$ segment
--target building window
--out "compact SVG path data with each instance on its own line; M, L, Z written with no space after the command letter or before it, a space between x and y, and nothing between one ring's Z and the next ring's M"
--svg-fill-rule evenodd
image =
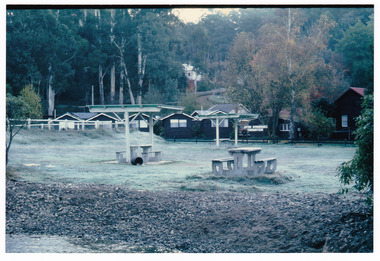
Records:
M187 120L183 119L179 120L179 127L187 127Z
M229 123L228 119L223 119L225 120L220 121L219 127L224 127L228 128L229 127ZM211 121L211 127L215 128L216 126L215 122L213 121Z
M170 127L173 128L183 127L187 127L187 120L183 119L171 119L170 122Z
M280 125L279 128L280 126L280 131L289 131L289 124L288 123L286 124L280 124Z
M140 120L139 123L140 128L147 128L148 126L146 121L142 120Z
M178 120L176 119L171 119L170 122L170 127L173 128L178 128Z
M342 127L348 127L348 115L342 115Z

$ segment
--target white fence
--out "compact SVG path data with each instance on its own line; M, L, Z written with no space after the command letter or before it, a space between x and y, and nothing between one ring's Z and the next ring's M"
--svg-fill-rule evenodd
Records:
M94 129L105 128L110 129L114 128L117 129L120 127L124 127L124 121L114 121L116 122L108 121L86 121L84 120L80 121L68 120L38 119L28 119L23 121L17 120L17 124L14 125L19 127L24 126L28 129L35 128L53 130L77 130ZM11 120L15 122L16 120Z

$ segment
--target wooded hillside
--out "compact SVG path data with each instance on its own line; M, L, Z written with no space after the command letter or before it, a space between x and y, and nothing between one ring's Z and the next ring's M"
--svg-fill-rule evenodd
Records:
M264 112L269 108L276 112L283 108L309 107L312 101L324 98L331 100L349 86L363 87L373 91L373 8L236 8L227 15L216 13L205 16L196 24L183 22L169 9L162 8L150 9L41 9L19 9L15 6L8 6L6 32L6 65L7 93L17 96L26 85L31 85L42 98L45 115L52 115L55 108L62 105L82 106L92 103L92 90L94 90L94 104L127 103L167 103L180 101L187 89L188 84L182 64L191 64L204 79L198 84L201 91L227 87L230 101L242 103L254 112Z

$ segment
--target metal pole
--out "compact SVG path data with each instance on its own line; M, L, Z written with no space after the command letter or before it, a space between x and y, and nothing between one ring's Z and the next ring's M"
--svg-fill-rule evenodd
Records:
M129 163L130 163L131 159L130 158L130 141L129 124L129 115L128 111L125 111L124 117L125 119L125 128L126 144L125 142L126 148L126 162Z

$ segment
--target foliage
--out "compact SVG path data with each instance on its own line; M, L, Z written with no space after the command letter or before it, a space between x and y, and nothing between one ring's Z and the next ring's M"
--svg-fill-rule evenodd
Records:
M183 112L190 115L192 113L196 110L199 109L199 105L197 105L196 98L197 98L196 94L191 93L187 93L182 96L180 104L181 106L185 107L184 111Z
M160 91L155 88L153 88L145 94L143 98L143 103L146 104L162 104L163 99L164 101L164 96Z
M347 185L354 183L353 187L357 190L367 194L367 200L372 204L373 192L373 166L374 142L373 138L374 132L374 121L373 94L369 94L364 97L362 106L363 108L361 115L357 119L357 129L355 132L355 143L357 146L357 151L352 160L342 163L339 169L339 177L342 184ZM346 188L343 192L347 192Z
M367 23L364 23L359 19L356 24L345 31L342 38L338 42L336 46L337 52L342 53L344 56L351 78L351 86L361 86L373 89L373 75L374 53L374 18L371 14L370 19Z
M333 118L329 117L327 117L323 111L319 108L315 108L312 112L307 113L304 123L309 133L308 134L309 138L313 138L316 139L329 137L332 133L334 129L334 125Z
M253 68L250 64L255 51L255 47L252 34L242 32L244 33L237 34L229 54L227 62L227 68L224 76L228 91L228 95L232 102L241 103L253 112L260 112L260 107L261 95L259 94L261 90L254 79L255 75Z
M37 119L42 118L42 109L41 100L40 96L36 93L31 85L27 85L20 93L20 99L22 99L25 103L26 112L23 116L28 117L26 118Z
M10 93L7 93L6 98L6 130L7 134L6 149L6 164L8 164L9 156L9 152L13 139L18 133L25 124L25 119L30 118L40 118L42 114L41 109L41 101L39 96L35 92L33 88L29 84L21 91L20 96L14 96Z
M187 83L181 63L191 64L208 79L209 86L200 84L199 88L222 87L226 84L235 90L229 92L231 100L244 99L242 103L254 111L283 107L288 104L269 104L275 96L290 98L283 94L290 83L295 82L297 89L296 104L301 107L320 97L336 92L335 86L344 86L343 81L349 80L352 85L373 88L373 8L292 8L291 37L286 41L286 8L250 8L236 9L229 14L215 13L205 16L196 24L182 24L170 9L130 8L126 9L25 9L7 10L6 29L6 70L7 84L12 87L8 92L17 96L26 85L31 84L43 99L42 104L47 104L49 82L54 90L56 105L68 104L79 105L89 104L93 85L95 90L95 104L100 98L99 65L102 69L105 100L110 100L111 92L111 70L115 62L116 86L116 94L123 98L121 102L130 102L130 96L122 96L127 89L127 79L120 61L124 60L131 89L135 96L141 85L143 97L149 97L149 91L159 91L163 96L162 103L177 101L186 90ZM141 36L141 55L146 58L145 74L138 74L138 35ZM287 56L293 60L291 77L286 78L286 70L279 70ZM262 97L262 93L267 93L274 85L285 90L269 94L271 98ZM241 72L249 74L242 85L237 79L242 76ZM246 67L239 67L239 59ZM124 48L122 52L114 44Z

